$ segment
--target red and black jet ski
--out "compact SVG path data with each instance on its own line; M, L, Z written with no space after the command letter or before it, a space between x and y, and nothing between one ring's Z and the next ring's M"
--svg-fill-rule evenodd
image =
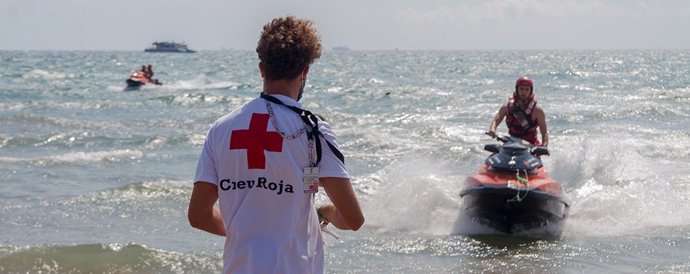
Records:
M143 71L139 70L138 71L134 71L126 81L127 85L125 88L125 91L138 90L141 86L148 85L162 85L162 83L156 79L152 79L148 78L146 74Z
M548 149L544 147L536 147L521 139L513 137L497 136L497 140L504 144L486 144L484 149L492 153L481 166L477 173L466 178L463 188L459 194L462 198L460 219L458 225L459 234L473 236L496 235L511 235L534 238L555 238L560 237L567 216L569 212L569 204L560 184L549 176L539 157L543 155L549 155Z

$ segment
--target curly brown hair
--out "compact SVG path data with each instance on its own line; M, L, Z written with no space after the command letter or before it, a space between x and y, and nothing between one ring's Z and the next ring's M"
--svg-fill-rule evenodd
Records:
M308 66L321 56L321 47L320 38L316 30L312 25L311 20L301 19L291 16L273 19L272 21L264 26L256 49L260 61L264 64L266 80L280 80L285 79L289 80L294 79Z

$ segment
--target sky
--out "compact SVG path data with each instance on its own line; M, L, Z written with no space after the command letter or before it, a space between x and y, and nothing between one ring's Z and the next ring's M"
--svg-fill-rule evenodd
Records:
M690 49L690 1L686 0L337 0L293 0L289 1L267 0L116 0L0 0L0 50L142 50L155 41L171 41L184 42L191 48L197 50L219 50L224 49L251 50L255 49L261 28L273 18L290 15L312 20L320 35L325 49L342 46L355 50L451 50L532 49Z

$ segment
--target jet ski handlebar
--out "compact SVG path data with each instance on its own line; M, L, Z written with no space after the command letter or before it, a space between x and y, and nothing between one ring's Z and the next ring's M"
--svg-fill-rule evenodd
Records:
M532 147L533 145L526 141L522 139L516 137L503 135L501 134L493 134L493 135L488 132L485 132L485 134L490 136L494 139L495 139L504 143L515 143L522 144L527 146Z
M500 141L505 144L510 143L514 143L523 145L529 148L531 154L535 156L550 155L548 148L540 146L536 146L520 138L498 134L496 134L493 136L487 132L484 133L492 137L494 139ZM497 148L491 147L490 150L485 147L485 150L492 152L497 153L500 148L496 147ZM491 145L486 145L489 146Z

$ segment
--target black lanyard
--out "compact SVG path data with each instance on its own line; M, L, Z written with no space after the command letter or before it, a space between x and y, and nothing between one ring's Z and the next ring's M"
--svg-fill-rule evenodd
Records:
M322 154L321 144L319 136L324 136L319 130L318 122L319 118L314 114L310 111L293 106L287 105L278 99L270 95L261 93L260 99L261 98L273 103L287 107L298 115L307 126L311 127L311 131L307 131L307 136L310 140L314 138L316 148L317 158L316 165L317 167L321 159L321 152ZM342 153L332 144L324 138L324 139L331 150L338 159L344 164L344 157Z

